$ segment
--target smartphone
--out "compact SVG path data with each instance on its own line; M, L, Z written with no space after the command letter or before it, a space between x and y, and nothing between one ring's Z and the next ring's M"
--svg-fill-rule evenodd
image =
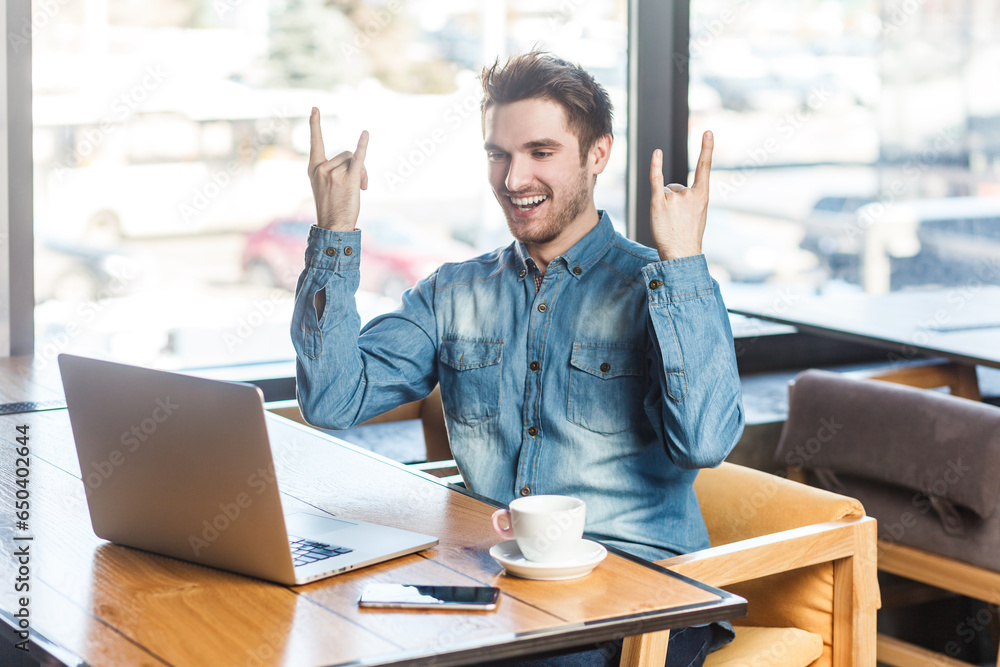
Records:
M443 609L452 610L459 609L488 611L496 609L500 592L497 587L474 586L407 585L402 584L376 583L367 585L358 601L359 607L376 608Z

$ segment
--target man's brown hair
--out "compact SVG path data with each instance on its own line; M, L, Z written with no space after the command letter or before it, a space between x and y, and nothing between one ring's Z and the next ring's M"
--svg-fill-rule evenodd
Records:
M612 105L605 89L583 68L542 51L534 50L525 54L509 57L502 67L498 58L491 67L484 67L481 77L484 95L481 105L483 131L485 135L485 118L487 110L493 106L511 103L527 99L546 99L560 104L566 110L568 126L578 138L582 164L599 137L612 134Z

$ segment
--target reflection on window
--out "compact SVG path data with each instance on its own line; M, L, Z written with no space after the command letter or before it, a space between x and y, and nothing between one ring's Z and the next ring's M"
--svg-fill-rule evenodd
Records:
M626 1L524 0L374 0L353 2L160 0L152 2L70 0L34 10L46 23L33 35L37 358L46 365L61 351L108 354L133 362L184 367L289 359L293 356L287 332L293 287L301 267L306 234L314 214L306 171L309 107L320 107L328 155L354 147L362 128L372 132L367 164L371 182L362 203L363 265L359 305L364 319L394 307L401 292L444 261L462 259L509 242L503 217L487 186L479 113L478 73L485 62L538 45L589 68L608 89L617 110L613 159L598 182L597 201L624 230Z
M1000 60L1000 17L991 3L905 3L870 0L860 2L693 0L689 104L694 138L705 128L717 135L711 211L704 247L717 277L730 282L728 289L773 289L774 283L822 291L845 290L880 292L921 287L1000 283L1000 93L993 83Z

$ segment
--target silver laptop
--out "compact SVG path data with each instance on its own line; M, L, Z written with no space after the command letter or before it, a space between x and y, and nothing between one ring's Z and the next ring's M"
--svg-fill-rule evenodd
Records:
M99 537L123 545L289 585L301 584L428 548L439 543L433 536L337 517L279 493L265 419L262 392L253 385L212 380L61 353L59 364L93 527Z

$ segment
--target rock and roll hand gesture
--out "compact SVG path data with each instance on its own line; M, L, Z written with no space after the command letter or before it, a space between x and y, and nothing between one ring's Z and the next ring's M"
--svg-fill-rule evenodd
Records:
M701 245L705 228L709 195L709 180L714 142L712 132L705 132L702 138L702 145L691 188L673 182L664 187L662 168L663 158L661 149L654 151L651 162L650 180L651 188L650 221L653 240L661 261L701 254Z
M362 132L355 152L344 151L327 161L320 125L320 114L318 108L313 108L310 117L310 151L308 169L317 212L317 226L334 231L351 231L355 229L360 209L360 191L368 188L368 176L364 164L369 138L368 131Z

